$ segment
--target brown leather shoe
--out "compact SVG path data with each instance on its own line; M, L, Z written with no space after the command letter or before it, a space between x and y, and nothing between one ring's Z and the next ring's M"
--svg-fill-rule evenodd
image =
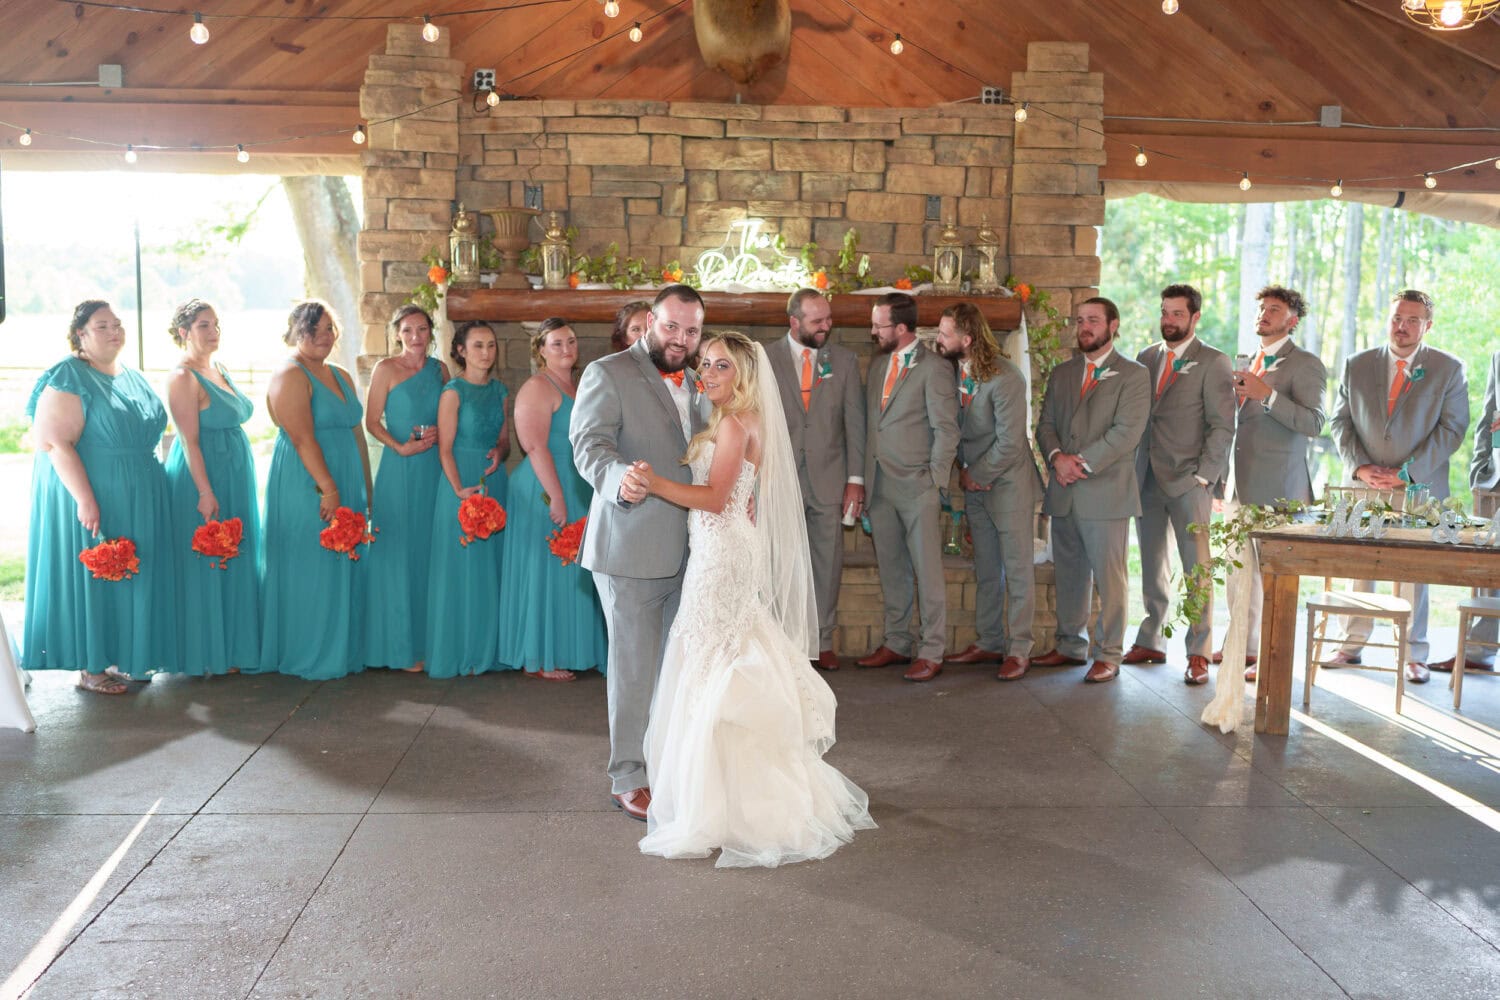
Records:
M1114 663L1096 660L1090 667L1084 678L1085 683L1101 683L1114 680L1118 676L1119 666Z
M939 662L927 659L918 659L912 662L903 675L904 679L908 681L919 682L929 681L936 677L942 671L942 666Z
M1188 659L1184 675L1185 684L1194 686L1205 684L1209 678L1208 662L1207 657L1200 655L1190 655Z
M820 650L817 660L812 661L813 665L819 669L827 671L834 671L838 670L840 666L838 658L834 651L830 649Z
M1086 661L1061 654L1059 650L1055 649L1038 657L1031 658L1030 665L1037 667L1054 667L1083 665Z
M1224 654L1222 650L1214 652L1209 659L1212 664L1217 665L1222 663L1224 658ZM1252 666L1256 664L1258 660L1258 656L1254 654L1246 654L1244 663L1248 666Z
M1407 664L1405 670L1406 682L1410 684L1426 684L1430 679L1430 672L1424 663L1414 661Z
M642 787L623 793L610 795L610 797L616 808L622 810L627 816L643 822L647 820L647 813L651 800L651 795L649 787Z
M997 679L1001 681L1013 681L1021 679L1029 670L1030 662L1027 658L1007 655L1001 664L997 674Z
M1456 657L1451 657L1445 660L1425 664L1430 671L1450 673L1454 670ZM1465 659L1465 671L1493 672L1494 666L1467 659Z
M1256 683L1258 680L1258 670L1256 666L1252 664L1245 669L1244 674L1244 679L1249 683Z
M907 664L911 662L911 658L898 653L883 645L882 645L869 655L856 661L856 666L864 668L874 668L892 665Z
M1005 654L985 650L976 644L972 644L961 652L945 656L944 662L959 664L996 663L1005 659Z
M1362 655L1349 653L1343 650L1338 650L1321 665L1326 668L1332 668L1344 665L1360 665L1362 662Z
M1122 663L1129 665L1154 664L1162 664L1166 662L1167 657L1165 652L1134 644L1126 653L1122 659Z

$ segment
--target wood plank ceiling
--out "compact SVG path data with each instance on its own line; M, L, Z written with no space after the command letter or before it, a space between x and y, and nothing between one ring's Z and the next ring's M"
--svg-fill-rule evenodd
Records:
M1307 177L1402 175L1372 186L1415 187L1421 171L1500 154L1500 21L1442 36L1406 23L1395 0L1182 0L1179 14L1164 16L1157 0L794 0L790 58L765 78L743 87L702 63L692 27L693 0L622 0L619 19L607 19L598 0L195 0L213 34L206 46L188 42L189 16L129 12L47 0L7 0L0 15L0 122L116 142L213 145L350 129L357 120L357 94L369 54L382 49L388 21L432 14L466 68L495 67L502 91L559 99L742 100L749 103L919 107L975 98L984 84L1007 86L1033 40L1087 41L1094 69L1104 75L1110 161L1105 176L1138 177L1132 144L1162 152L1150 165L1156 180L1237 180L1226 164L1260 173ZM1442 176L1444 189L1500 191L1500 171L1488 165ZM1279 123L1316 121L1322 105L1339 105L1348 125L1399 126L1396 131L1288 127ZM312 155L348 154L346 133L286 143L279 151ZM96 79L100 63L123 66L123 88L16 86ZM38 136L33 151L80 149L79 144ZM0 127L0 152L17 151L18 132ZM645 22L645 41L633 45L623 33L636 19ZM899 58L888 52L892 31L900 31L908 47ZM451 12L504 4L512 10L447 16ZM222 19L220 14L266 14L267 20Z

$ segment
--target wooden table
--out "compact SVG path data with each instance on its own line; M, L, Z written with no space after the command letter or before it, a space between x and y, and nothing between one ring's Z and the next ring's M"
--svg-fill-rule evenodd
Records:
M1253 533L1263 577L1264 592L1256 701L1255 732L1287 735L1290 720L1293 664L1297 647L1296 626L1301 575L1347 579L1355 572L1358 579L1492 588L1500 578L1500 548L1433 543L1429 529L1389 529L1384 539L1331 538L1319 534L1319 525L1296 524ZM1467 528L1461 535L1467 541L1473 533Z

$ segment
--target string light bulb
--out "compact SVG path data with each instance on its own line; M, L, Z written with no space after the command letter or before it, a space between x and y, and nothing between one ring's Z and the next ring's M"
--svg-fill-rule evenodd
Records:
M617 17L620 12L620 6L617 0L607 0L604 4L604 13L606 17L613 18Z
M424 25L421 33L424 41L431 43L435 43L439 40L440 34L439 28L432 22L429 15L423 15Z
M1026 121L1029 116L1028 108L1030 102L1023 102L1015 111L1013 116L1016 123L1022 123Z
M890 45L890 50L893 55L900 55L904 50L904 43L900 33L896 33Z
M31 128L26 128L18 140L21 146L29 146L33 143ZM1497 166L1500 166L1500 161L1497 161Z
M1148 162L1148 158L1144 148L1138 146L1138 151L1134 158L1134 161L1137 167L1145 167Z
M201 13L195 12L193 16L194 22L189 32L191 41L196 44L201 45L207 43L210 38L210 33L208 28L203 22Z
M1240 191L1250 191L1252 184L1247 171L1242 173L1242 177L1238 184Z
M243 144L237 144L237 150L236 157L237 161L243 164L248 162L250 158L250 154L245 149Z
M641 24L638 20L632 26L628 33L629 40L635 43L640 43L643 37L643 32Z
M486 95L485 102L490 107L496 107L500 102L500 97L497 91L490 89Z
M134 150L132 145L128 144L124 156L125 161L129 164L134 164L138 161L138 156Z
M1429 190L1437 188L1437 179L1430 173L1424 173L1423 185Z
M1163 14L1170 15L1177 13L1180 8L1179 0L1163 0L1161 7Z
M1449 28L1454 28L1464 20L1464 4L1457 0L1446 0L1440 9L1439 19L1443 25Z
M366 127L362 124L358 125L351 138L354 143L358 145L363 145L366 141Z
M1333 198L1339 198L1343 195L1342 179L1340 178L1330 187L1329 192Z
M1500 158L1498 158L1493 161L1493 166L1498 170L1500 170Z

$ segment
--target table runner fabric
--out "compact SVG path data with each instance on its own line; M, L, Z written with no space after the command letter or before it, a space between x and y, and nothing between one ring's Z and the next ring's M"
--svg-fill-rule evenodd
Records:
M14 641L0 617L0 728L16 728L28 733L35 731L36 726L25 697L24 690L27 679L20 667L20 657Z
M1229 627L1222 645L1223 658L1215 678L1214 695L1199 718L1204 723L1217 726L1224 734L1235 732L1246 720L1244 699L1246 686L1244 675L1251 588L1251 573L1247 561L1255 555L1242 549L1233 557L1242 564L1232 571L1226 583L1227 602L1229 606Z

